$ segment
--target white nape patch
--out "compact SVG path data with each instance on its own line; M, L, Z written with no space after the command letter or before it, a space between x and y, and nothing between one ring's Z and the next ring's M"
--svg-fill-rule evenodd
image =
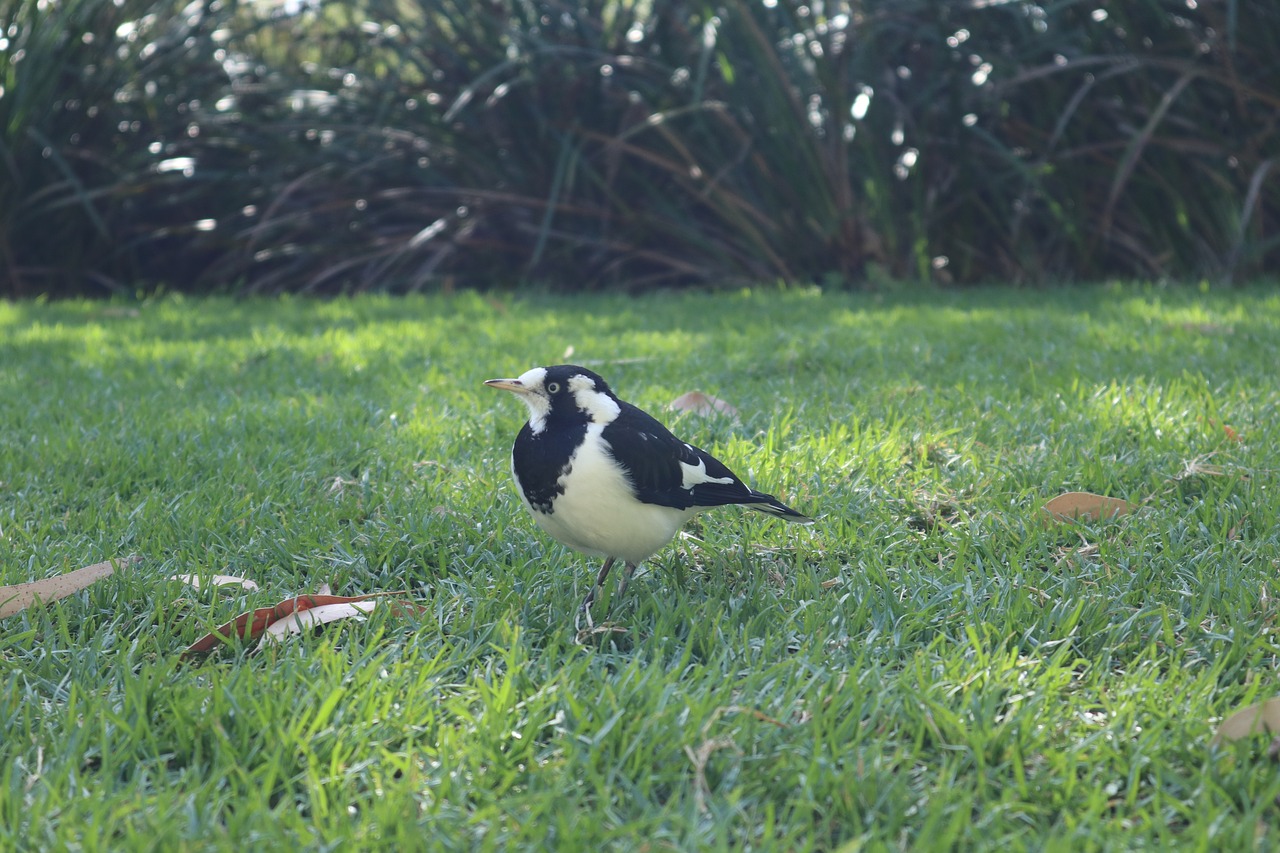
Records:
M517 395L526 405L530 411L529 424L532 431L535 435L540 433L545 429L547 417L551 407L549 398L546 393L544 385L547 370L541 366L528 370L517 379L529 391Z
M573 394L577 407L589 416L593 424L608 425L620 414L620 406L606 394L596 390L594 380L587 376L579 374L572 377L569 381L569 387Z
M733 482L731 477L713 478L708 476L705 462L700 458L696 466L680 461L680 466L682 474L682 488L688 490L705 483L729 484Z

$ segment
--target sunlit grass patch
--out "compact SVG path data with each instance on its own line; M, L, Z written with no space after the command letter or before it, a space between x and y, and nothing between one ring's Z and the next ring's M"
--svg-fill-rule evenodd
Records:
M870 298L799 291L625 299L536 297L15 304L0 306L0 586L136 552L143 562L60 603L0 622L0 844L19 848L317 846L771 848L1132 846L1238 848L1275 836L1277 780L1261 742L1211 750L1216 719L1276 692L1277 446L1280 299L1265 289L1229 294L1120 287L1054 292L981 291ZM508 451L524 412L480 381L565 359L568 351L629 398L721 457L748 480L818 519L804 530L731 510L708 513L641 570L601 633L580 645L571 623L593 567L536 532L509 484ZM407 588L424 613L379 613L255 653L237 644L198 664L178 662L185 646L238 613L330 584L338 595ZM1133 510L1109 521L1047 523L1040 507L1067 490L1125 499ZM671 399L696 389L732 403L739 420L664 411ZM189 589L167 578L182 573L250 576L261 589Z

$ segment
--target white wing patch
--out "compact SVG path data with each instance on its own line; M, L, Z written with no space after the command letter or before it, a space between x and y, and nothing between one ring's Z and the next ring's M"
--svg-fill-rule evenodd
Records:
M705 462L699 458L697 465L691 465L683 461L679 462L682 475L682 488L689 491L699 485L707 483L728 484L734 482L731 477L714 478L707 475Z

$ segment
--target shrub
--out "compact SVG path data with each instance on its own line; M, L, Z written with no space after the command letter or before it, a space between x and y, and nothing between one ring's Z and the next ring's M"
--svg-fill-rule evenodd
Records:
M193 190L164 168L153 141L187 134L187 113L221 74L209 51L208 7L195 3L185 9L138 0L0 0L3 42L0 46L0 129L0 258L9 294L82 292L122 286L146 267L138 257L157 251L169 233L159 222L176 207L192 203Z
M181 5L130 0L0 0L10 40L0 53L4 155L0 251L12 293L148 281L181 288L319 292L544 282L563 288L634 287L734 280L902 277L953 280L1256 275L1274 267L1280 194L1272 173L1279 72L1270 56L1280 32L1280 11L1261 3L1136 0L1116 8L1070 2L1046 8L1027 2L725 0L721 4L617 0L362 0L273 11L219 0Z

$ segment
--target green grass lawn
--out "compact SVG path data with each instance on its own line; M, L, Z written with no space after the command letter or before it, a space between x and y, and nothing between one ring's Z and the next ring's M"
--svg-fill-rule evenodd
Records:
M142 562L76 596L0 621L0 849L88 849L602 849L1164 848L1233 849L1280 845L1280 777L1265 738L1211 748L1218 719L1280 691L1276 622L1280 609L1280 292L1224 293L1118 287L1065 291L852 296L803 291L637 298L478 298L0 304L0 584L19 583L135 552ZM508 452L525 410L480 381L566 360L568 348L629 400L662 416L680 435L713 451L748 481L818 519L805 529L732 509L710 512L643 568L609 617L618 630L578 644L572 614L598 566L539 535L508 480ZM329 583L336 594L405 589L426 608L418 617L380 613L256 654L243 644L192 664L178 659L185 645L239 612ZM1111 522L1044 525L1038 507L1064 490L1090 490L1144 505ZM741 421L661 412L673 397L698 388L738 407ZM167 577L190 572L246 575L262 585L258 592L195 591Z

